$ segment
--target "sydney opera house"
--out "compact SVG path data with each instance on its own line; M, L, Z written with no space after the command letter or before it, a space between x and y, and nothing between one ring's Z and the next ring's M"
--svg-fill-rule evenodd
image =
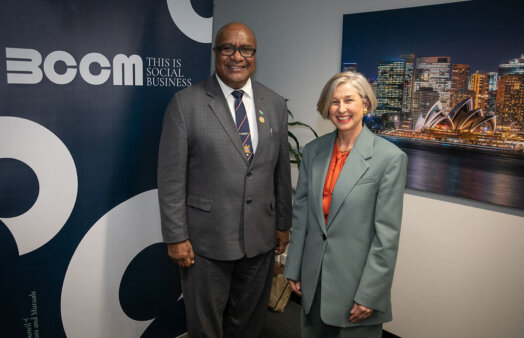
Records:
M441 129L446 129L459 132L466 131L472 132L475 131L484 130L495 131L496 125L496 116L493 114L486 114L479 108L475 110L472 98L469 98L462 101L458 104L448 113L444 110L440 101L437 101L428 111L425 116L420 116L415 126L415 130L422 132L426 130L431 129L437 126Z

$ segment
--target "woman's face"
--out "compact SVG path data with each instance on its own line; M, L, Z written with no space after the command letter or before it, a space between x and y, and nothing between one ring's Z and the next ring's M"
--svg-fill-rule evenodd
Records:
M339 132L346 133L359 133L362 128L362 121L364 113L364 109L366 107L356 89L348 83L341 83L335 90L329 107L328 116L331 122L335 125Z

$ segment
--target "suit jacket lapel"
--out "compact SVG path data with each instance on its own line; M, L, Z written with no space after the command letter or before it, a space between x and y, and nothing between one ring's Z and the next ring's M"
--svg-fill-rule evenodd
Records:
M254 81L252 81L254 99L255 101L255 113L258 132L258 138L257 149L252 163L256 162L259 157L263 155L263 152L269 140L271 140L271 129L270 122L271 120L268 115L269 111L265 107L264 97L260 96L260 92L258 90L258 84Z
M212 97L211 101L209 102L209 106L229 137L234 146L246 163L248 163L236 128L236 125L233 119L225 98L216 79L216 75L213 75L206 84L207 94Z
M319 151L312 161L312 171L311 175L312 185L312 190L314 193L315 198L314 203L314 211L316 215L318 224L320 224L323 232L326 232L324 220L324 216L322 202L324 185L329 165L333 150L333 147L336 135L336 131L329 134L324 143L318 147Z
M354 186L369 168L367 161L372 155L373 145L373 134L364 126L353 148L350 153L338 178L333 191L331 204L328 219L327 226L329 226L337 214L344 201Z

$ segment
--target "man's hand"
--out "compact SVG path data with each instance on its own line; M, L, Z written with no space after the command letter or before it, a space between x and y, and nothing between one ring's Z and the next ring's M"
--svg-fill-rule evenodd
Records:
M350 315L349 319L351 323L356 323L371 316L373 312L373 310L359 304L355 302L350 312L351 316Z
M275 250L275 255L279 255L283 253L286 247L289 242L289 230L277 230L277 242Z
M288 281L291 287L291 290L297 294L299 295L303 294L301 292L301 283L300 281L296 281L289 279L288 280Z
M180 267L188 267L194 264L194 255L191 243L187 239L186 241L175 243L168 243L168 254L170 258L177 262Z

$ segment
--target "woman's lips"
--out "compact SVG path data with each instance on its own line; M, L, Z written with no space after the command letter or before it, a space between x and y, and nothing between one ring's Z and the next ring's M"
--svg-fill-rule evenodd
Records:
M337 116L337 121L342 122L340 123L345 123L350 121L352 118L352 116L351 115L348 115L344 116Z

